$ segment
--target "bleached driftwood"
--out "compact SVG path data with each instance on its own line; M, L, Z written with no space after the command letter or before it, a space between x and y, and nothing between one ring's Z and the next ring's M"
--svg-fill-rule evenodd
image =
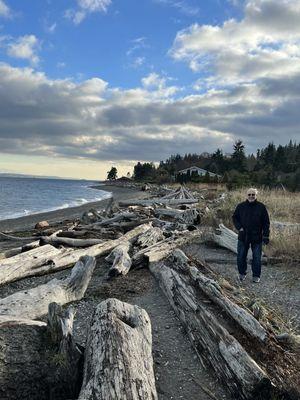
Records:
M61 305L77 300L79 300L83 297L92 275L96 262L94 258L89 256L83 256L76 264L72 270L70 276L63 280L54 279L43 285L38 286L29 290L17 292L0 300L0 315L17 316L21 318L35 319L47 313L48 305L54 301Z
M119 205L123 207L135 205L151 206L157 204L175 205L186 204L191 204L198 203L198 199L172 199L152 198L154 199L142 200L129 200L121 201L120 200Z
M122 244L113 249L113 251L106 257L106 261L111 262L113 262L112 266L109 271L109 273L108 273L110 277L114 277L120 275L126 275L129 271L131 267L132 263L131 259L128 253L130 248L130 242L126 242Z
M22 246L10 249L7 250L1 253L0 254L0 259L9 258L21 253L31 250L35 248L39 247L39 240L36 240L36 241L26 244Z
M151 226L147 224L138 227L128 232L124 235L117 239L108 241L85 249L79 249L75 250L71 249L57 249L50 245L46 245L19 255L6 259L0 261L0 284L15 281L30 276L42 275L70 267L76 263L80 258L82 256L87 255L95 257L108 253L114 248L124 242L133 240L141 234L147 231Z
M96 222L92 224L83 227L86 229L87 228L102 227L111 225L116 222L118 222L124 220L129 220L136 219L137 217L137 215L133 213L127 212L122 212L124 213L120 213L113 217L106 219L103 220L99 222Z
M72 331L73 315L71 310L64 315L58 315L53 309L50 317L51 321L57 320L56 324L49 325L49 316L48 325L44 322L6 316L0 316L0 400L22 400L26 399L35 400L66 399L77 398L79 390L81 367L83 355L72 339ZM55 326L56 335L53 335Z
M72 247L87 247L102 243L103 243L103 239L76 239L63 237L59 237L55 236L57 237L44 237L40 239L40 244L42 245L46 244L50 244L54 246L60 245L64 245Z
M249 336L258 340L263 343L267 338L267 332L257 320L248 312L234 303L225 295L223 293L221 288L216 281L207 277L203 274L194 266L190 263L188 257L180 266L185 273L189 274L196 287L198 286L203 293L213 302L223 309ZM179 259L180 253L184 254L181 250L177 249L173 252L174 259Z
M115 299L109 299L99 304L95 312L88 336L85 354L83 384L78 400L94 400L97 392L97 400L156 400L157 396L153 369L151 327L151 323L146 311L137 306L130 305Z
M151 246L159 241L163 240L165 238L161 229L157 227L153 227L143 234L139 236L137 240L137 244L142 248L145 248Z
M236 339L221 325L202 299L194 282L190 275L182 272L182 259L178 264L173 262L168 263L164 262L154 262L150 263L150 270L158 280L171 305L185 327L198 355L205 360L214 370L216 374L224 383L229 389L234 397L247 400L255 398L255 393L266 394L267 399L271 389L271 382L266 374L249 355Z

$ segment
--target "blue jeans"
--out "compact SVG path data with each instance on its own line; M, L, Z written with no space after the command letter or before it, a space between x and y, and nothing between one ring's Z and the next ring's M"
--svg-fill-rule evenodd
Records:
M240 240L238 240L238 244L237 249L238 253L237 256L237 263L239 274L244 275L246 275L247 271L247 256L250 245L250 243L248 242L244 242ZM261 273L261 263L262 247L262 243L251 243L252 255L253 253L252 262L252 271L253 277L260 277Z

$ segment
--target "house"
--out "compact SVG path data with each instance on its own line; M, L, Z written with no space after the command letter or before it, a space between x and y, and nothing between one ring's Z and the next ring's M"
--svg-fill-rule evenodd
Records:
M208 173L210 177L212 177L219 176L219 175L198 167L196 166L191 166L191 167L181 170L177 172L177 175L193 175L204 176Z

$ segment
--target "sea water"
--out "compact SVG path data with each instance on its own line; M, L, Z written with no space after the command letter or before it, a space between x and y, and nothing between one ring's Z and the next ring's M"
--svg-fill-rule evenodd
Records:
M111 196L110 192L91 188L94 185L100 185L94 181L60 179L5 177L0 177L0 220L14 218L59 209L77 206L90 202L102 200Z

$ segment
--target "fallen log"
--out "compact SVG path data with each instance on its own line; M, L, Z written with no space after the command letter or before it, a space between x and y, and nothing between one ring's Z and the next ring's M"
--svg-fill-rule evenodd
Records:
M58 314L53 310L48 318L48 326L44 322L16 318L9 316L0 316L0 400L40 400L77 398L79 391L82 360L83 356L82 352L74 342L72 336L73 313L69 311L63 316ZM56 319L57 324L50 324Z
M119 204L120 206L125 207L134 205L151 206L157 204L175 205L186 204L191 204L198 203L198 199L170 199L156 198L152 198L154 199L142 200L130 200L120 201Z
M22 246L6 250L0 254L0 259L9 258L21 253L31 250L35 248L39 247L39 240L37 240L35 241Z
M72 270L70 276L63 280L54 279L43 285L38 286L29 290L17 292L0 300L0 315L6 315L23 318L34 319L46 314L50 303L54 302L54 301L61 305L69 303L73 301L79 300L83 297L90 280L96 264L95 258L88 256L83 256L76 264Z
M113 262L113 264L108 273L109 277L113 277L121 275L126 275L129 271L131 267L132 263L131 259L128 253L130 248L130 242L126 242L122 244L113 249L113 251L104 259L109 262Z
M75 239L71 238L59 237L55 236L57 237L42 237L40 240L40 245L49 244L54 245L52 246L65 245L71 247L87 247L102 243L103 243L103 239Z
M137 306L133 306L122 302L116 299L109 299L99 304L95 312L88 336L85 354L83 384L78 400L94 400L97 392L97 400L156 400L157 396L153 369L151 327L151 323L146 311Z
M138 217L136 214L128 212L124 212L124 213L117 214L116 216L103 220L102 221L93 223L94 224L86 225L84 227L85 229L90 228L99 227L103 227L111 225L116 222L118 222L124 220L128 220L137 219Z
M124 235L117 239L112 240L83 249L79 249L75 250L71 249L57 249L50 245L46 245L19 255L6 259L0 261L0 284L2 284L22 279L29 276L34 276L47 274L70 267L76 263L80 258L81 256L88 255L93 257L97 257L109 252L114 248L124 242L133 240L141 234L150 229L150 225L146 224L138 227L128 232Z
M266 374L249 355L236 339L221 325L202 299L198 289L190 275L185 273L185 268L180 257L178 263L173 261L150 262L150 270L159 282L171 305L183 324L199 357L202 358L212 367L216 374L228 388L235 398L251 400L256 399L258 394L264 398L269 398L271 391L271 382Z

